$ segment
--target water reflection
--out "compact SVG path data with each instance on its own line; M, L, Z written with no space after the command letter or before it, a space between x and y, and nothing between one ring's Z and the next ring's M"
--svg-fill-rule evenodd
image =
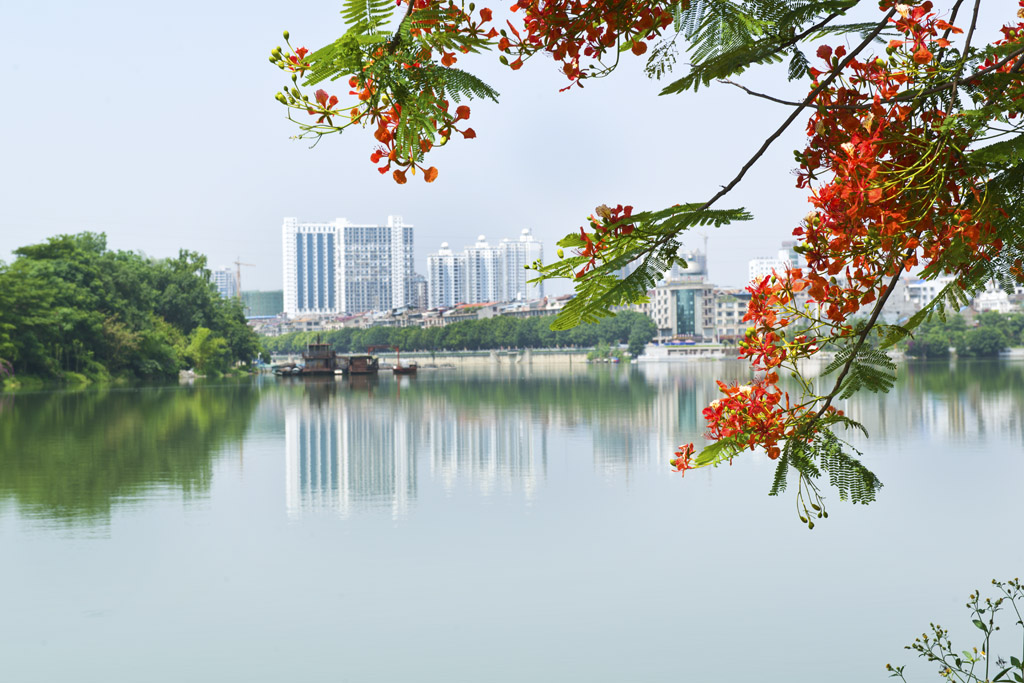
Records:
M495 409L461 417L456 411L450 410L442 402L432 401L424 406L430 427L428 446L431 477L439 481L445 491L452 492L461 479L467 481L484 495L489 495L497 491L509 492L520 488L528 500L533 497L539 481L546 477L548 460L547 446L549 425L533 423L519 416L503 416Z
M0 500L12 500L23 515L64 524L103 524L109 522L112 507L117 503L127 504L157 495L160 490L178 490L186 497L207 491L210 484L213 457L226 443L241 442L259 395L248 387L224 386L191 389L174 387L121 390L104 389L3 396L4 411L0 419Z
M428 464L430 478L449 494L463 484L482 494L521 492L528 502L547 476L550 430L592 426L594 460L599 468L614 471L653 454L650 437L656 392L638 374L620 373L538 375L523 370L475 375L437 374L428 379L379 379L368 382L332 381L305 384L285 407L286 503L289 515L296 517L308 510L330 509L345 517L359 510L389 508L394 516L404 515L417 498L418 465Z
M988 436L1008 437L1024 442L1024 364L1007 361L962 361L951 363L908 363L900 367L897 387L887 395L862 395L850 400L846 411L855 419L864 424L872 438L883 438L896 442L924 435L938 441L946 439L967 440Z
M311 510L329 510L345 517L362 510L383 510L398 518L409 513L427 488L448 496L466 490L478 495L516 495L528 502L541 495L554 463L587 463L607 478L627 480L636 469L667 469L667 458L679 443L701 440L703 407L719 395L713 380L746 381L748 369L740 363L697 363L623 368L548 369L508 368L471 373L438 371L415 378L361 378L359 382L278 382L270 378L250 383L0 395L0 497L23 516L69 524L107 524L114 506L141 506L160 496L207 496L220 452L237 458L251 449L270 457L278 477L283 459L286 511L294 519ZM872 439L858 444L868 454L874 443L920 440L979 440L999 435L1024 442L1024 363L1004 362L901 364L897 386L889 395L859 395L844 408L867 427ZM238 460L243 479L249 465Z
M296 517L307 508L331 508L346 517L356 506L377 507L388 505L395 516L404 514L416 496L416 480L415 445L421 440L422 422L411 420L407 410L391 411L387 406L353 394L341 397L333 384L309 387L305 398L288 404L285 411L286 502L289 515Z

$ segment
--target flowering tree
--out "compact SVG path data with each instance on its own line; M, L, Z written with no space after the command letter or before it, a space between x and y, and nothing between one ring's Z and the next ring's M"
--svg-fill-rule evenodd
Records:
M722 396L704 410L710 444L698 452L693 443L680 447L671 463L680 472L727 461L749 449L778 461L772 494L784 490L790 468L799 474L798 513L809 526L826 513L816 480L826 471L843 498L870 502L881 485L835 430L860 427L833 404L861 390L886 391L894 384L895 367L883 351L948 305L964 302L993 278L1007 288L1024 279L1022 225L1014 210L1024 193L1024 144L1019 116L1024 105L1024 4L998 0L1008 19L999 36L980 37L977 28L981 0L952 0L939 9L931 1L901 4L891 0L520 0L510 8L515 20L496 27L491 9L442 0L348 0L343 14L351 28L338 41L317 50L274 48L270 61L290 73L292 83L277 94L305 138L368 127L376 140L369 159L400 184L418 171L431 183L439 173L425 161L433 147L446 144L456 135L474 138L467 98L497 99L495 91L455 65L463 53L492 50L514 71L540 52L552 57L566 77L566 90L611 72L622 57L646 55L648 75L662 79L673 69L679 49L688 51L688 72L665 87L662 94L694 91L716 80L790 108L790 114L713 197L691 199L664 209L637 211L631 206L599 206L582 227L561 240L558 262L533 265L541 278L572 278L577 294L553 324L559 330L609 315L614 307L640 301L679 258L682 234L691 227L750 219L746 210L718 206L787 127L806 120L807 146L797 152L797 185L808 193L812 211L793 223L802 265L753 283L741 356L751 362L754 380L743 386L718 383ZM938 298L903 325L882 325L878 315L902 276L916 267L924 278L954 276ZM808 79L808 95L798 102L781 99L730 80L752 65L786 60L790 79ZM817 384L800 373L800 362L823 351L835 353ZM841 23L859 5L878 6L875 22ZM310 97L302 89L341 80L341 91L333 95L321 86ZM780 386L780 372L796 378L793 393Z

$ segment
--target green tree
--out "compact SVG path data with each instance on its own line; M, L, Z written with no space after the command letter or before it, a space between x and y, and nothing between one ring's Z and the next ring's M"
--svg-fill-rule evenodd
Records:
M1007 347L1006 335L995 325L977 327L966 332L962 338L962 346L957 347L958 356L970 357L989 358L995 357Z
M218 374L226 370L229 359L229 349L225 339L214 335L210 329L201 326L195 328L191 333L184 355L186 359L190 360L198 371L207 374Z
M82 233L53 237L43 243L18 248L15 261L9 265L0 264L0 358L8 359L15 373L56 379L77 372L98 380L114 375L152 378L173 376L181 368L186 336L199 326L206 327L225 344L232 359L249 361L262 349L260 340L247 325L238 302L220 298L210 281L204 257L183 250L175 260L154 260L137 253L108 250L103 234Z

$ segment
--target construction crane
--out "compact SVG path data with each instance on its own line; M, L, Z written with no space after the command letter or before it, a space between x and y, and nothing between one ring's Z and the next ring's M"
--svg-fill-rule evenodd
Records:
M255 264L240 262L240 257L237 257L235 262L233 262L236 266L236 297L241 301L241 266L250 266L255 267Z

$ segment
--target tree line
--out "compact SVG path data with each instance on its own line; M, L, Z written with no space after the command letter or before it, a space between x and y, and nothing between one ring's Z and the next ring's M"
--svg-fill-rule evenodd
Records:
M276 353L299 353L319 338L340 353L364 353L372 345L398 346L402 351L444 351L485 350L507 348L531 349L560 347L591 348L601 344L628 344L632 355L638 355L657 332L655 323L643 313L627 311L591 324L584 324L570 330L556 331L549 328L554 316L523 318L504 316L456 322L443 327L373 327L365 329L346 328L324 332L296 332L265 339L266 350Z
M240 301L222 298L212 283L205 256L182 249L176 258L154 259L135 252L109 250L104 234L85 232L49 238L45 243L17 248L12 264L0 263L0 367L15 377L74 380L124 378L156 379L176 376L180 369L193 368L209 375L228 371L237 361L250 362L262 349L259 337L247 326Z
M952 348L958 357L992 358L1009 347L1024 345L1024 313L1001 314L992 310L976 315L976 326L971 327L960 314L948 316L944 321L936 319L922 324L915 330L913 338L907 342L907 354L914 357L934 359L950 357Z

